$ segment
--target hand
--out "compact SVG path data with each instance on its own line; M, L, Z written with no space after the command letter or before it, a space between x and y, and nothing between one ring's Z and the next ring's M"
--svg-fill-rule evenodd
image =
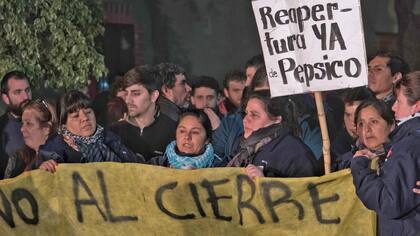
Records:
M210 108L205 108L202 110L206 113L210 120L212 128L212 130L214 130L218 128L220 124L220 120L216 113Z
M40 169L53 173L56 172L56 166L58 166L58 163L53 160L50 160L43 162L39 168Z
M416 186L417 187L413 188L413 192L417 194L420 194L420 181L418 181L416 182Z
M76 144L73 139L69 136L65 135L63 135L63 138L66 143L72 148L77 151L79 151Z
M249 177L254 179L258 177L264 177L264 175L262 171L259 167L258 167L254 165L250 164L245 168L246 172L246 173Z
M372 152L367 149L363 149L358 151L354 154L353 158L356 158L362 156L366 157L372 160L374 158L378 155Z

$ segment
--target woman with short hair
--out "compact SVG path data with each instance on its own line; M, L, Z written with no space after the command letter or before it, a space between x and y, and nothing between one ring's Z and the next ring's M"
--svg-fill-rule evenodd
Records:
M137 156L122 144L118 136L97 124L95 115L91 106L91 102L87 96L75 89L64 94L60 99L57 109L59 116L59 127L60 135L50 142L45 145L45 150L56 152L60 158L54 161L53 160L43 163L41 168L54 172L57 162L70 163L105 162L144 162L143 158Z

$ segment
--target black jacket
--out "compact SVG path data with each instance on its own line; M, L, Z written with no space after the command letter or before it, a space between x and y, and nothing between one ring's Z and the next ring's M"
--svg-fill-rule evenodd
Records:
M147 163L152 157L163 155L167 145L173 140L175 139L176 123L164 114L156 113L154 122L148 126L142 129L126 121L121 121L113 124L110 129L121 138L123 144L133 151L136 155L140 155L144 157Z
M359 157L352 160L351 168L353 179L357 194L366 207L375 211L378 216L378 227L380 235L418 235L420 232L420 196L411 191L415 185L416 181L420 179L420 117L416 117L398 126L390 135L391 141L387 157L380 169L379 175L374 171L369 168L370 160L365 157Z

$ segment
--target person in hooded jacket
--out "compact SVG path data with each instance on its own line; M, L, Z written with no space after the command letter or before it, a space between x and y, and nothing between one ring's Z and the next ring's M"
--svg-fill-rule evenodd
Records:
M369 167L372 159L378 155L366 149L356 152L351 164L351 172L353 176L353 180L357 195L366 207L376 212L378 217L378 235L418 235L420 231L420 197L413 191L420 176L420 146L418 145L420 140L420 70L406 75L396 84L395 89L397 98L392 108L395 114L395 118L397 121L397 126L394 131L390 134L390 143L385 148L386 158L378 173Z

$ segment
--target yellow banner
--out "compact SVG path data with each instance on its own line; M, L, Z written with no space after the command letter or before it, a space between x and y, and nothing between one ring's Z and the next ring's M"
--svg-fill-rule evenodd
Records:
M16 178L0 181L0 235L236 235L374 235L375 221L372 213L363 206L355 194L351 176L348 170L338 172L318 178L264 178L254 181L248 178L240 168L224 168L193 170L180 170L137 164L103 163L93 164L60 164L55 174L38 170L26 173Z

